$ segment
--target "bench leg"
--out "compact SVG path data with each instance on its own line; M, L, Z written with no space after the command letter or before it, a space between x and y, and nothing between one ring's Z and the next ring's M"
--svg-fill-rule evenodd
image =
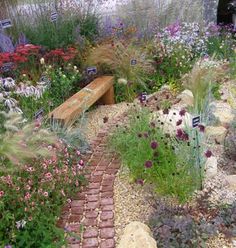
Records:
M112 86L101 98L101 100L100 98L102 104L108 105L115 104L114 91L114 87Z

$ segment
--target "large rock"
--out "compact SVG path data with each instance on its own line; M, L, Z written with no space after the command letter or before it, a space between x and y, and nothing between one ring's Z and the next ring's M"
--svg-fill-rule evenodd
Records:
M227 129L225 127L221 126L217 127L211 126L207 126L205 130L206 130L206 134L208 139L210 140L208 141L215 142L215 141L221 144L223 144L227 133Z
M213 156L209 158L207 158L205 165L205 170L206 170L205 174L206 178L208 178L209 179L214 177L215 176L216 176L218 170L217 167L217 158Z
M211 112L212 110L212 115L219 121L222 126L228 126L233 121L235 116L234 115L233 111L230 105L227 103L219 101L215 101L210 104Z
M140 222L134 221L136 222L132 222L125 227L124 232L120 240L120 242L117 248L157 248L157 246L156 242L151 235L151 231L149 227L144 224Z
M176 97L181 100L179 104L180 104L187 107L188 106L193 106L194 102L194 98L193 93L189 90L184 90L181 94Z

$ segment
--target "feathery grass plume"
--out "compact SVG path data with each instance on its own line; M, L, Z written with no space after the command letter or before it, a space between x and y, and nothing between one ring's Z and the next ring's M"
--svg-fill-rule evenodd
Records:
M19 165L26 161L27 159L31 159L36 158L40 156L46 157L50 155L50 152L45 147L49 144L55 143L56 139L55 135L48 131L44 129L36 129L34 123L26 124L25 126L22 116L18 114L7 114L1 112L0 114L4 116L6 119L4 123L4 132L1 132L0 137L0 156L3 158L7 158L11 163L15 165Z
M107 73L111 73L115 74L119 78L123 78L130 82L126 85L133 90L140 86L147 90L147 87L145 83L146 75L154 71L153 62L152 60L148 59L146 54L130 42L128 43L118 41L114 45L108 44L103 44L98 46L92 50L88 58L87 63L88 64L96 65L99 69L105 68L104 67L109 69L104 72ZM131 65L131 60L136 60L137 63L135 65ZM129 100L132 100L133 95L128 95Z
M196 63L193 68L191 72L187 75L185 76L184 81L184 86L188 89L192 91L194 98L194 112L199 113L203 112L204 108L206 105L207 95L208 97L210 90L211 92L211 84L215 81L216 77L217 74L215 69L213 68L209 68L203 67L202 68L200 63Z

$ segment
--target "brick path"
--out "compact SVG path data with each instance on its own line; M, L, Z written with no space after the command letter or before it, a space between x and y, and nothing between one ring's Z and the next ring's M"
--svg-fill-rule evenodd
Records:
M88 169L86 176L88 180L88 184L72 201L69 205L63 208L63 211L59 226L64 227L70 231L75 233L81 237L81 241L75 238L69 238L69 248L115 248L114 210L113 187L116 173L118 172L120 166L120 162L117 156L113 153L108 152L106 148L108 134L111 133L112 129L122 122L127 118L125 113L120 117L118 117L108 122L106 128L98 134L95 140L91 143L92 152L91 154L87 154L83 157ZM84 230L81 232L81 225L83 225Z

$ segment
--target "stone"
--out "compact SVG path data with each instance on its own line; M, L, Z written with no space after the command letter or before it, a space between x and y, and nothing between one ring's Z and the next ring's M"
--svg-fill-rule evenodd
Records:
M102 240L100 244L100 248L114 248L115 247L115 243L114 239L105 239L107 240Z
M227 103L220 101L215 101L210 104L210 108L212 112L213 117L217 119L220 123L222 126L226 126L230 124L231 124L234 119L234 115L231 106Z
M157 246L156 242L151 235L151 231L149 227L144 224L140 222L134 221L136 222L132 222L125 227L124 232L117 247L118 248L128 248L126 247L133 248L157 248Z
M112 226L111 228L102 228L100 232L100 237L101 239L105 239L114 238L115 234L115 230Z
M209 137L209 141L213 142L215 141L221 144L223 144L227 133L227 129L225 127L221 126L217 127L212 126L208 126L205 128L205 132L207 136L208 139Z
M226 179L229 185L229 187L235 190L236 190L236 175L228 175L227 174Z
M213 156L209 158L207 158L205 165L206 174L206 178L214 178L212 177L216 176L218 170L217 167L217 158Z
M83 238L94 238L98 237L98 231L97 227L89 227L91 228L86 228L85 232L83 234Z
M181 100L179 104L180 104L187 107L189 106L193 106L194 102L194 98L193 93L189 90L184 90L182 93L177 96L178 97L176 98Z

